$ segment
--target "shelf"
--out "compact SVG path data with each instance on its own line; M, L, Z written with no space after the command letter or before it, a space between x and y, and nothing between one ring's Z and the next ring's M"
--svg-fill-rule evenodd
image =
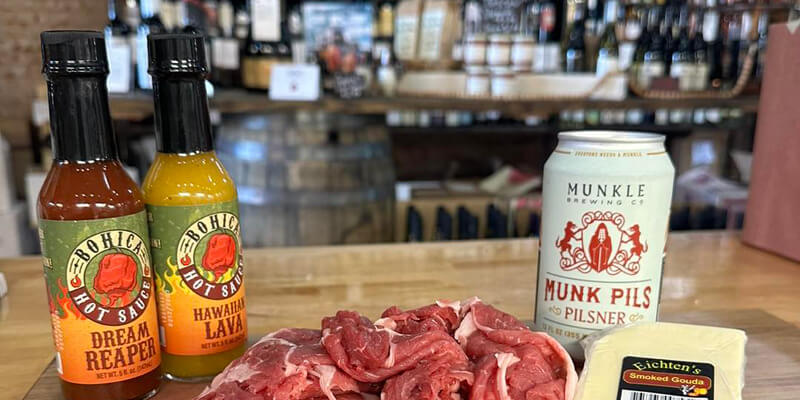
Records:
M684 108L736 108L746 112L756 112L758 105L758 96L750 96L721 100L717 99L671 100L631 98L620 101L568 100L552 101L548 100L534 101L431 98L413 97L369 97L347 100L325 95L321 100L310 102L284 101L271 101L266 93L257 93L240 90L218 90L214 98L210 99L210 106L222 113L282 112L300 110L319 110L338 113L379 115L394 110L450 110L481 111L496 110L510 116L541 115L556 113L563 110L586 109L647 109L645 110ZM111 95L111 106L112 116L117 119L140 120L145 119L152 115L153 107L151 93L136 92L131 94L121 95Z
M514 124L484 125L472 125L451 127L445 126L428 127L408 126L396 126L388 127L388 131L393 135L409 136L420 135L484 135L488 134L495 135L542 135L551 134L558 131L558 129L549 124L545 123L544 124L533 126L529 126Z
M557 123L544 123L539 125L529 126L518 124L501 124L497 125L481 124L452 127L443 126L435 127L401 126L387 127L390 134L399 136L432 135L493 135L516 136L551 135L561 131L578 130L588 130L592 131L603 130L632 130L657 133L668 135L685 135L696 130L711 130L728 131L737 127L724 124L676 124L660 125L649 123L634 125L621 125L617 124L607 125L561 125Z
M702 11L713 10L723 13L732 13L757 10L762 11L789 11L793 8L793 4L788 2L765 3L748 3L744 4L740 3L734 4L727 4L712 6L700 5L702 6L692 5L689 6L689 11L700 10ZM648 3L647 2L643 3L639 2L635 3L631 2L625 2L624 7L650 8L656 6L652 2Z

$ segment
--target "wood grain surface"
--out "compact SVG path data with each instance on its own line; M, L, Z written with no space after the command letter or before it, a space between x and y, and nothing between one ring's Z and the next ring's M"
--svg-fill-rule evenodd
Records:
M317 327L321 317L342 309L356 309L374 318L389 305L412 307L426 304L437 298L460 299L475 295L523 319L532 318L536 271L537 241L529 239L518 240L334 247L263 249L246 251L248 325L252 337L284 327ZM757 353L752 356L783 367L769 367L771 376L758 376L756 380L771 384L778 390L800 379L784 366L800 364L796 334L783 332L800 327L800 264L742 245L736 234L721 232L670 234L664 277L661 309L663 315L675 319L685 315L700 323L716 322L731 327L745 327L752 315L738 310L760 310L761 315L771 314L776 319L753 321L751 329L761 329L774 336L756 347ZM53 349L40 258L0 260L0 271L5 272L9 285L9 294L0 305L0 400L22 398L53 359ZM777 328L779 320L786 321Z

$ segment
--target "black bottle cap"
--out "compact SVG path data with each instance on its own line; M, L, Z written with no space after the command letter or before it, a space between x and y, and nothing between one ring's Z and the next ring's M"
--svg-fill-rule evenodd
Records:
M189 73L206 74L208 71L204 40L203 35L190 33L179 33L175 34L152 34L148 36L149 74L154 75L173 73Z
M95 31L46 31L41 33L42 65L42 73L47 74L108 74L109 70L103 33Z

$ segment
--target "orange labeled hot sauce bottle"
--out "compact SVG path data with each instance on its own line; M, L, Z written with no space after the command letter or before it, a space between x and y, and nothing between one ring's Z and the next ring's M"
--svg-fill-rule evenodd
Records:
M244 352L247 337L241 241L236 188L214 152L204 80L207 70L203 37L195 34L161 34L149 36L149 71L153 77L157 148L158 152L143 184L152 244L153 260L155 269L163 359L162 367L166 376L176 380L200 380L213 376Z
M154 394L160 383L160 354L155 293L144 199L136 184L125 172L119 160L110 118L106 85L108 67L103 34L98 32L74 31L52 31L41 34L43 69L47 82L54 161L38 197L39 232L56 355L56 361L64 397L68 400L119 400L144 399Z

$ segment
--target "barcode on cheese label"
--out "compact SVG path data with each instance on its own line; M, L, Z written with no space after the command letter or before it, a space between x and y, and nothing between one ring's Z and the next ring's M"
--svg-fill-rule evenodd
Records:
M620 400L708 400L708 398L702 397L690 397L678 396L655 393L637 391L623 390L622 395Z
M714 400L714 365L706 362L678 360L632 356L625 356L622 361L618 391L616 400Z

